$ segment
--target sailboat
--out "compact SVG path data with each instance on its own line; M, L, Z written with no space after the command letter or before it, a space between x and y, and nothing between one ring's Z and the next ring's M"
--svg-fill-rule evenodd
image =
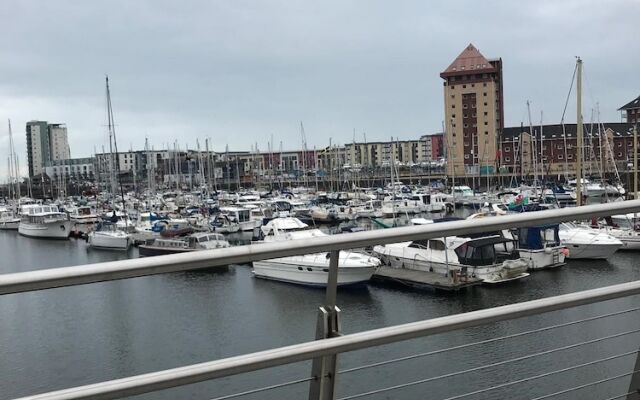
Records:
M132 243L132 239L129 233L117 228L116 224L100 223L96 231L89 232L87 242L89 247L102 249L119 250L128 250ZM117 177L121 194L123 211L125 208L125 201L124 192L120 178L119 169L119 160L116 160L118 155L114 121L110 95L109 81L107 75L106 82L107 117L110 147L111 152L110 157L112 161L111 166L113 169L113 152L115 148L116 159L115 164ZM115 192L114 182L112 177L112 190Z

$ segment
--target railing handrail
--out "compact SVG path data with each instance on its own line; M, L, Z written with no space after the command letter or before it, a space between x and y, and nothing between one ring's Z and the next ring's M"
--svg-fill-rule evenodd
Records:
M281 257L336 250L349 249L384 244L464 234L480 233L495 230L541 225L571 220L622 214L640 211L640 199L570 208L558 209L479 219L455 221L443 223L377 230L282 242L262 243L256 246L243 246L170 255L49 269L0 275L0 295L92 283L234 264Z
M82 386L22 398L17 400L53 400L110 399L136 395L272 367L304 361L329 355L342 353L406 340L528 316L640 294L640 281L626 283L492 308L404 324L303 343L207 362Z

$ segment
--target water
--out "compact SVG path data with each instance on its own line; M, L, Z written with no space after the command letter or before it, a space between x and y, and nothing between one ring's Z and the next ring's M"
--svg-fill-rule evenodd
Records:
M237 265L224 272L194 272L170 274L0 297L0 400L186 365L311 340L315 332L316 309L324 300L324 291L253 278L248 265ZM342 310L343 332L349 333L555 295L640 279L638 254L618 252L610 261L574 262L557 270L534 272L528 279L503 286L479 286L455 295L376 285L339 291L338 303ZM638 311L600 320L525 336L340 375L338 398L466 369L624 331L639 329ZM640 338L636 333L593 344L365 397L371 399L444 398L637 349ZM613 301L345 354L339 359L339 369L343 369L412 354L431 351L639 306L638 297ZM83 241L73 240L62 242L28 239L11 232L0 232L0 274L137 257L135 248L129 254L88 249ZM310 362L300 364L168 390L135 398L154 399L209 399L240 391L309 376ZM625 357L473 396L477 399L530 398L633 370L634 357ZM555 398L599 399L627 392L628 377ZM306 398L306 383L244 397L252 399Z

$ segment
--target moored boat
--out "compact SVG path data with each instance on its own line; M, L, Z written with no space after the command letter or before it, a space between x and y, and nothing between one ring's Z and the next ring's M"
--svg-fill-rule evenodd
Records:
M71 222L66 214L59 211L57 207L52 205L47 205L29 204L21 207L21 218L18 230L19 234L29 237L37 238L60 239L68 239L71 231Z
M230 247L229 242L225 240L221 234L216 233L198 232L186 237L162 238L156 238L151 240L146 243L139 246L139 256L153 256L189 252L205 250L209 250Z
M253 272L256 277L292 283L322 287L327 285L330 259L329 253L315 253L306 255L283 257L253 262ZM338 286L352 285L369 281L375 270L380 264L379 259L353 251L340 251L338 265ZM318 229L309 229L308 225L296 218L275 218L261 228L264 242L295 240L303 240L327 235Z

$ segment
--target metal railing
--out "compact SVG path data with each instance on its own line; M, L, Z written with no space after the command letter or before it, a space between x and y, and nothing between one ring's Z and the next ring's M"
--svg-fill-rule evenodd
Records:
M31 396L27 399L109 399L126 397L308 360L313 360L311 378L300 379L221 398L229 398L274 388L311 381L310 398L317 399L335 398L336 375L352 372L357 369L337 371L337 356L342 353L472 327L640 294L640 281L633 282L580 292L367 331L340 336L339 310L336 306L336 287L338 268L338 250L390 243L538 225L564 221L640 211L640 200L630 201L496 217L337 235L283 243L272 243L156 257L0 275L0 295L61 287L248 262L257 260L328 251L331 255L326 304L320 308L316 338L320 340L202 363ZM575 369L621 357L636 355L635 351L623 353L571 367ZM380 365L433 354L425 353L376 363ZM344 398L356 398L393 389L393 387L349 396ZM440 376L401 385L420 384L447 376ZM624 332L619 335L640 332L640 328L632 332ZM520 382L507 382L503 388ZM461 398L475 393L451 397ZM584 345L596 342L585 342L577 345ZM614 336L596 339L607 340ZM467 373L475 369L458 372ZM494 387L477 393L498 388ZM563 349L550 349L555 352Z

